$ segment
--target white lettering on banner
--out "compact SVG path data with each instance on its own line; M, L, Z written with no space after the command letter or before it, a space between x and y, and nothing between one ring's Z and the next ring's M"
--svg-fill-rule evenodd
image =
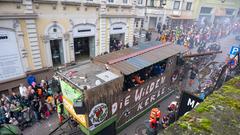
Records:
M157 98L161 95L161 91L160 89L157 93Z
M122 107L122 100L120 103L120 110Z
M154 88L155 84L155 82L152 82L150 86L150 90L149 93L151 93Z
M126 106L130 103L129 102L130 95L125 98L124 106Z
M151 95L150 102L154 101L155 99L155 95Z
M142 110L147 107L148 107L149 104L153 102L159 98L164 94L166 94L166 87L161 86L161 89L159 89L161 83L162 85L165 81L166 77L162 76L161 79L158 79L152 82L149 82L147 86L146 84L145 87L139 88L134 91L132 91L133 93L125 96L124 99L123 99L118 102L114 102L111 107L112 112L111 113L113 116L119 110L117 109L122 109L130 105L131 104L136 104L136 106L135 106L137 110L130 110L133 111L137 111ZM133 94L132 98L131 96ZM141 99L145 98L144 99L144 100Z
M165 87L163 88L162 89L161 94L162 96L165 92L166 87Z
M136 90L135 95L135 102L139 101L141 98L143 89L142 87L139 93L139 89Z
M200 103L198 102L197 101L195 105L195 100L192 100L190 97L188 100L187 106L192 106L190 107L194 108Z
M148 103L149 99L148 97L145 101L145 106L147 106L149 102Z
M156 83L155 88L156 89L159 87L159 83L160 79L158 79Z
M145 89L144 88L140 88L142 89L142 96L141 96L142 98L145 94Z
M112 103L112 115L115 114L116 110L117 112L118 105L116 101L113 105Z
M141 110L143 107L142 108L142 103L141 101L138 105L137 111Z
M146 89L145 95L149 94L148 93L149 87L149 84ZM143 94L142 96L144 96Z
M199 102L197 102L194 108L198 106L199 104Z
M161 83L162 85L165 81L166 77L164 76L162 76L161 79Z

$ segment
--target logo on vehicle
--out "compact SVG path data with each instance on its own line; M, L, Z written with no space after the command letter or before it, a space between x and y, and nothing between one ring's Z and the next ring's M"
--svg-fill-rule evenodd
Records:
M108 114L108 108L106 104L105 103L102 103L95 105L92 109L89 115L90 120L93 125L99 124L105 120Z

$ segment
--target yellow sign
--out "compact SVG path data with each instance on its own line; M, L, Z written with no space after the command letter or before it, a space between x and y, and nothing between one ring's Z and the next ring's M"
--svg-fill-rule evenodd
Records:
M75 119L80 123L87 128L88 128L87 125L86 120L86 116L84 115L77 115L74 110L73 107L73 105L71 101L68 100L70 99L67 99L64 95L63 98L63 103L65 108L74 119Z

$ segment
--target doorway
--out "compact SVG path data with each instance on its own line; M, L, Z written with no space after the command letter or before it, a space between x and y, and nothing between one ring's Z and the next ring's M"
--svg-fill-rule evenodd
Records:
M150 17L149 24L149 29L155 30L157 23L157 17Z
M58 66L64 64L64 55L63 50L62 39L57 39L53 40L50 40L50 43L51 53L53 66Z
M122 33L120 34L114 34L110 35L110 52L113 52L119 50L124 49L124 43L125 37L124 39L125 35L126 34Z
M74 49L75 61L77 61L86 60L90 58L91 55L93 58L94 54L94 50L95 42L94 37L80 37L78 38L74 38Z

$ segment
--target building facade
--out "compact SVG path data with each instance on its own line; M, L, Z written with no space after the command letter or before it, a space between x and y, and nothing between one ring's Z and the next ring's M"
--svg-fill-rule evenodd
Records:
M162 27L163 24L171 26L175 26L188 23L192 23L195 19L194 13L195 5L196 0L148 0L146 8L145 29L156 30L159 23Z
M208 24L213 24L215 25L229 22L233 20L238 16L240 5L240 1L238 0L199 0L197 2L198 7L197 5L196 11L197 21L201 24L210 23Z
M122 44L132 46L133 42L134 23L136 16L136 6L141 5L132 0L68 0L70 1L62 0L0 0L0 52L1 63L0 70L0 91L5 92L18 91L18 87L20 83L25 83L26 76L30 74L36 75L38 82L42 79L51 79L53 66L65 65L74 62L79 62L104 53L110 52L111 46L111 42L121 41Z

